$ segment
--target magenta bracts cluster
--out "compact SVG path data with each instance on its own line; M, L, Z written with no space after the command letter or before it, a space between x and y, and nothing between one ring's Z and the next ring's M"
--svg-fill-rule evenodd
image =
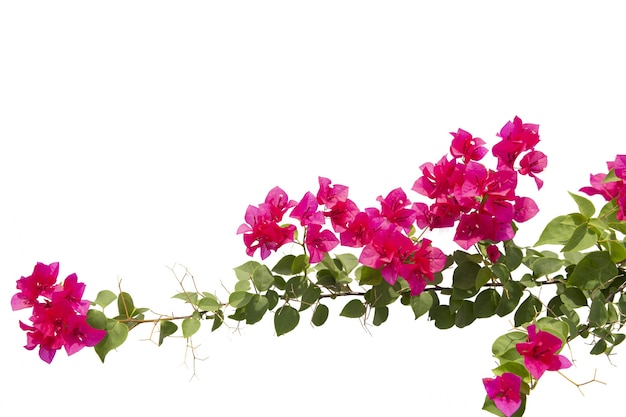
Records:
M423 175L416 180L412 189L417 192L434 200L430 207L423 203L414 203L413 208L417 214L416 221L420 228L438 228L453 227L458 220L454 241L465 250L480 241L487 240L498 242L512 239L515 233L511 222L524 222L537 215L538 207L531 198L518 196L516 190L518 175L528 175L534 179L538 188L542 187L543 183L537 176L547 165L547 156L534 148L539 142L538 124L523 124L520 118L516 117L502 128L498 135L502 139L492 147L492 153L497 159L497 170L489 169L479 162L488 152L484 141L461 129L452 134L453 139L450 151L452 158L445 156L436 163L425 163L420 168ZM520 155L519 168L515 165Z
M47 264L37 263L31 276L21 277L17 282L18 292L10 299L13 311L32 307L32 314L30 318L32 325L28 325L20 321L20 328L27 332L27 343L24 348L31 350L39 346L39 356L44 362L51 363L57 350L64 348L69 356L88 346L94 346L100 342L106 334L106 330L94 329L87 322L86 315L90 305L89 301L82 299L85 288L85 284L78 282L76 274L69 275L62 284L56 283L60 265L56 263Z

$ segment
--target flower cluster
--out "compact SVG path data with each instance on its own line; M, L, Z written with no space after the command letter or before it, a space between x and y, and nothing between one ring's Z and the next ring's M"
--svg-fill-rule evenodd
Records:
M528 337L527 342L516 343L516 350L523 358L524 365L531 377L537 380L547 371L555 371L571 367L572 363L565 356L558 354L563 345L562 340L551 333L541 330L537 331L535 324L527 326ZM484 378L483 381L488 397L505 416L509 417L517 411L521 404L521 387L522 377L514 373L506 372L494 378Z
M617 155L615 160L606 162L609 170L609 174L600 173L590 175L590 186L582 187L579 191L586 193L588 195L601 195L607 201L615 200L618 207L618 211L616 215L617 220L621 221L626 220L626 155Z
M453 227L458 220L454 241L465 250L483 239L498 242L512 239L515 233L512 222L524 222L534 217L538 210L536 203L530 198L516 195L517 175L528 175L534 179L538 188L542 187L543 183L536 175L544 170L547 165L547 156L534 148L539 142L538 125L523 123L519 117L515 117L513 121L509 121L500 131L498 135L502 140L492 147L492 154L497 158L497 170L489 169L479 162L488 152L484 141L461 129L455 133L451 132L453 139L450 149L451 159L444 155L437 163L425 163L420 168L423 175L416 180L411 189L435 201L429 206L423 203L414 203L413 208L417 214L416 221L420 228L436 228ZM514 166L520 156L519 167Z
M50 364L55 355L56 351L64 347L68 355L72 355L86 346L92 347L99 343L106 334L106 330L94 329L87 322L86 316L90 305L89 301L82 299L85 288L85 284L78 282L76 274L69 275L61 284L57 283L59 268L59 263L44 264L37 263L31 275L27 277L21 277L17 282L18 292L10 299L13 311L32 307L32 314L30 318L32 326L19 321L21 329L27 332L27 340L26 349L31 350L39 346L39 357Z
M348 186L333 184L329 178L319 177L319 188L316 194L307 191L299 202L291 201L283 190L277 187L271 190L263 204L248 207L245 217L247 223L240 226L237 233L243 233L248 255L252 256L258 248L262 259L285 244L294 241L295 224L279 225L288 209L292 209L288 217L298 220L301 226L305 228L303 243L309 253L309 263L314 264L322 261L325 255L339 245L354 248L363 248L358 261L363 265L381 270L383 278L393 286L400 276L409 284L412 296L420 294L435 274L444 268L446 259L442 251L432 246L429 240L416 241L408 236L417 215L403 190L399 188L392 191L384 198L379 195L380 208L373 207L360 210L354 201L348 198ZM330 228L325 226L330 220Z

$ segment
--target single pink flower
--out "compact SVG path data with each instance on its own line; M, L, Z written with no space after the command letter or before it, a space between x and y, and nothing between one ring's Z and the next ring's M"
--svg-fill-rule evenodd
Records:
M359 212L357 205L351 199L347 199L344 201L338 201L334 203L330 209L323 212L323 214L331 220L331 224L335 232L340 233L346 231L351 223Z
M471 160L481 160L488 152L487 148L484 147L485 142L481 139L477 137L475 138L468 132L462 129L458 129L457 133L451 132L450 133L453 137L450 149L450 154L456 158L462 158L465 163Z
M347 201L349 188L347 186L336 184L332 186L330 185L331 183L330 179L322 177L318 177L319 184L320 186L316 197L319 204L325 206L330 209L338 202L343 202Z
M501 254L497 246L492 244L492 245L487 246L486 250L488 258L489 259L491 263L496 263L500 257L502 255Z
M340 233L340 243L344 246L357 248L362 247L371 242L374 231L371 220L367 212L360 212L355 215L353 220L348 224L346 230Z
M544 170L547 165L547 156L543 153L539 151L530 151L524 155L520 161L520 166L519 173L523 175L529 175L535 180L538 190L543 186L543 181L536 176L536 174L540 173Z
M48 297L54 290L59 270L59 262L47 265L42 263L37 263L31 275L27 277L21 277L17 282L16 288L21 291L12 296L11 305L14 311L25 308L32 307L40 296Z
M537 331L535 325L530 325L527 327L528 335L528 342L516 343L516 349L520 355L524 356L524 365L535 379L539 379L545 371L553 371L568 368L573 364L564 356L556 353L561 349L563 343L560 338L548 332L541 330Z
M396 188L389 193L384 199L381 195L377 199L381 205L381 213L389 222L402 228L406 233L410 230L412 225L415 220L417 213L411 208L406 208L407 205L411 204L402 188Z
M308 225L306 233L305 243L309 253L309 261L312 265L323 260L325 253L329 252L337 246L338 246L339 242L338 238L328 229L321 230L322 226L321 225L312 223Z
M539 212L539 208L532 198L528 197L516 197L514 201L514 212L515 210L514 220L518 222L524 222L532 218Z
M269 210L270 215L272 220L276 222L280 222L284 215L287 210L295 206L297 202L293 200L289 200L287 193L278 187L275 187L269 191L264 204L266 204Z
M311 192L307 192L300 201L293 209L289 217L300 220L300 225L305 226L312 224L323 225L325 222L324 214L320 211L318 211L319 205L317 198Z
M467 214L463 214L461 217L453 240L464 249L468 249L476 243L482 240L489 239L494 233L494 226L492 217L487 214L476 212L472 212Z
M518 410L522 403L520 394L522 378L514 373L506 372L501 375L494 378L484 378L483 383L487 393L488 398L492 400L497 408L506 416L510 417Z

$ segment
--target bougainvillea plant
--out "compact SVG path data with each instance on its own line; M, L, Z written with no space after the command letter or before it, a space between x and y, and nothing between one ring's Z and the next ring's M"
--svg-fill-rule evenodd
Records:
M11 303L14 310L32 308L31 325L19 322L27 337L26 349L38 349L40 358L49 363L61 347L70 355L91 346L102 360L126 340L129 330L146 321L158 326L158 344L178 332L190 339L208 321L213 332L228 320L253 324L270 315L278 337L292 331L306 313L314 326L323 326L329 315L328 303L345 301L339 315L381 325L389 318L389 306L397 301L411 309L416 319L425 315L439 329L470 326L477 319L512 316L515 328L496 339L491 350L499 365L482 381L486 392L483 409L499 416L522 416L527 397L545 373L568 369L573 364L561 351L566 344L578 337L590 339L592 355L610 354L626 337L620 330L626 323L626 154L607 163L607 172L591 175L590 184L579 189L582 194L602 196L607 202L599 210L584 196L570 192L577 210L554 218L546 225L533 247L520 247L513 242L519 225L534 217L540 208L531 197L519 195L517 182L529 176L539 190L542 186L541 172L547 167L547 156L539 150L539 126L514 118L502 127L490 152L485 141L461 129L453 133L449 153L437 161L422 164L412 190L421 201L412 201L401 188L391 190L371 207L361 208L349 198L349 188L320 176L318 190L306 192L300 200L292 200L280 186L270 190L262 203L249 206L236 233L241 234L247 256L254 258L235 268L235 286L224 301L211 292L183 291L173 296L185 302L190 314L146 318L147 308L137 308L128 292L101 290L92 303L82 299L85 287L74 274L57 283L59 264L37 264L30 276L20 278ZM447 254L426 236L430 230L442 228L454 228L453 242L459 247ZM104 310L116 300L117 310L110 318ZM278 252L289 245L293 250L285 256ZM491 165L482 163L489 154L494 158ZM539 293L539 289L550 286L555 291ZM559 248L557 252L540 248L547 245Z

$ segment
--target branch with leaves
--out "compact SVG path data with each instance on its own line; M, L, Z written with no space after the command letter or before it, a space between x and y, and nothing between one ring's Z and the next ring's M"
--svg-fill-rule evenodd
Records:
M547 156L538 150L539 125L524 123L517 117L505 124L491 150L496 167L488 167L480 161L490 153L485 141L461 129L454 133L449 154L434 163L424 163L412 190L431 202L411 202L400 187L377 199L378 206L361 209L348 197L348 188L320 176L318 193L307 192L299 201L291 200L279 186L272 189L262 203L246 208L245 223L238 228L250 257L260 255L260 261L249 260L234 269L236 280L225 298L198 288L189 271L178 282L182 290L173 296L185 303L185 314L163 315L135 306L133 297L125 291L101 291L92 303L82 299L85 286L73 274L57 284L59 264L38 264L31 275L17 280L18 293L11 299L13 310L32 308L31 324L19 323L27 333L27 349L38 348L40 357L48 363L62 347L70 354L92 346L101 360L124 343L131 329L150 322L158 333L158 345L179 332L188 340L208 323L213 332L228 323L251 325L271 316L277 337L293 331L305 318L314 326L324 326L330 313L329 303L343 303L339 315L379 326L388 321L393 303L410 308L416 320L424 316L438 328L466 327L480 319L512 316L515 329L495 339L492 352L499 364L483 382L486 392L484 409L499 416L522 416L527 398L545 372L562 372L573 364L560 350L577 337L591 339L591 355L610 354L626 337L621 331L626 323L626 185L626 154L607 164L608 173L591 175L590 185L579 190L585 194L602 196L606 201L598 213L591 199L570 192L576 211L551 219L533 247L520 247L513 241L519 225L535 216L539 208L531 197L517 195L518 178L529 176L540 190L544 182L538 176L547 165ZM434 229L452 228L457 249L447 255L425 236ZM275 259L278 250L289 244L298 250Z

